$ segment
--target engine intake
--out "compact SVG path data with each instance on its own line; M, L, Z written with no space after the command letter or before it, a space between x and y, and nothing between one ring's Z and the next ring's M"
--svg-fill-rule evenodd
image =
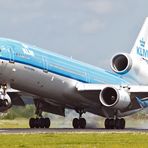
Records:
M129 54L123 53L121 53L116 55L112 58L111 63L111 67L113 71L119 74L124 74L128 72L129 72L130 68L131 70L132 64L132 60Z
M102 104L103 105L106 107L110 107L122 110L123 109L125 109L130 103L131 102L129 94L123 89L120 89L118 90L112 87L107 87L103 89L100 93L100 101Z
M12 105L11 99L8 94L4 95L1 93L0 94L0 112L3 112L9 109Z

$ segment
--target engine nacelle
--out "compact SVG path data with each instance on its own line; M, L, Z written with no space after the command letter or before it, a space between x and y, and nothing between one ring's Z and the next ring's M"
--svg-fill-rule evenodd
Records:
M8 94L4 95L1 93L0 94L0 112L3 112L10 108L12 104L11 99Z
M116 55L112 58L111 63L111 67L113 71L119 74L124 74L128 72L129 72L132 66L132 59L129 54L125 53L120 53Z
M129 95L124 89L120 89L118 90L112 87L107 87L103 89L100 93L100 101L102 104L103 105L106 107L111 107L116 109L120 109L121 110L127 108L131 102L130 96Z

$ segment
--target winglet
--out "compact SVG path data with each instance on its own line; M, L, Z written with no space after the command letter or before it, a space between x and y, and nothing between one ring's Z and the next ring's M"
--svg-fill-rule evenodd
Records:
M137 101L142 108L144 108L148 107L148 97L147 99L143 99L141 100L140 98L136 97Z

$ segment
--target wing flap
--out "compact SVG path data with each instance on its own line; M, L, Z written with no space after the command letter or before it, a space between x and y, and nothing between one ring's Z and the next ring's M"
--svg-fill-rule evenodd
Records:
M106 87L113 87L118 89L121 87L118 85L104 84L89 84L83 83L79 83L76 85L76 89L79 91L96 91L104 89Z
M147 102L147 106L145 105L142 106L139 102L138 100L137 102L137 97L142 100L144 98L148 97L148 86L138 85L127 85L119 86L121 85L101 84L92 84L80 83L76 85L76 88L79 93L83 96L88 99L92 99L90 100L98 103L98 106L100 106L99 95L101 91L102 90L107 87L112 87L118 90L121 89L125 89L129 94L131 99L131 103L129 107L124 110L126 113L127 109L128 111L135 110L143 108L143 107L148 107L148 103Z

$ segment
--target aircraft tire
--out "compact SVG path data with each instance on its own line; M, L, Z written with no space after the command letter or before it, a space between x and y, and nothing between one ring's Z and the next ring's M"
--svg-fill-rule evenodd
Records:
M113 119L109 119L107 118L104 123L105 127L105 129L114 129L115 127L115 120Z
M119 128L124 129L125 127L125 120L126 119L122 118L120 120L121 127Z
M109 122L110 129L114 129L115 125L115 120L114 119L110 119Z
M45 128L49 128L50 126L50 119L48 118L44 118L44 126Z
M124 129L125 127L125 119L123 118L119 119L116 119L115 122L115 128L118 129Z
M29 127L31 128L35 128L35 123L34 125L35 119L34 118L30 118L29 123Z
M44 128L45 127L44 118L41 118L37 121L40 123L38 123L40 128Z
M78 118L74 118L72 124L74 129L78 129L79 127L79 119Z
M109 129L110 128L109 125L109 121L111 121L107 118L106 120L105 118L104 126L105 124L105 129Z
M86 120L84 118L80 118L79 121L79 126L82 130L83 129L86 127Z
M121 129L121 120L117 118L115 121L115 128L117 129Z
M36 118L34 121L35 128L39 128L40 127L39 122L39 118Z

